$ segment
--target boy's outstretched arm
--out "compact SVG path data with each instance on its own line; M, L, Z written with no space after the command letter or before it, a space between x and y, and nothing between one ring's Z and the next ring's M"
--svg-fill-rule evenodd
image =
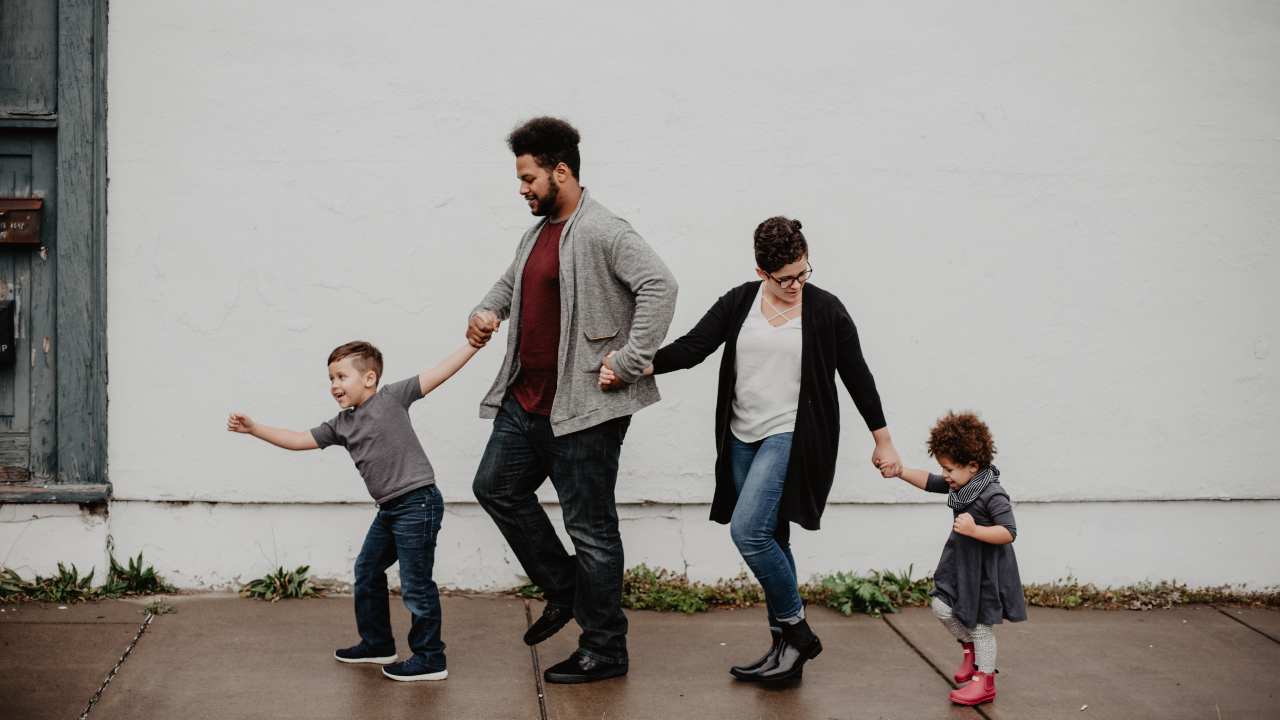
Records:
M424 371L419 376L419 380L421 392L424 397L447 380L466 364L476 353L478 348L469 343L463 345L454 351L434 367Z
M924 470L912 468L902 467L896 476L922 490L926 489L929 473Z
M307 450L318 449L318 445L310 432L290 430L262 425L253 421L249 416L241 413L231 413L228 419L227 427L228 431L248 434L284 449L293 450Z

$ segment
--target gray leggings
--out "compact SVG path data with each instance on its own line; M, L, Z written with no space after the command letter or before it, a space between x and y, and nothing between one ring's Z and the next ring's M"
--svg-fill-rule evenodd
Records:
M951 607L937 597L933 597L931 607L935 615L950 632L961 642L973 642L975 651L975 661L979 671L988 674L995 671L997 652L997 646L991 625L977 624L971 629L964 626L954 615Z

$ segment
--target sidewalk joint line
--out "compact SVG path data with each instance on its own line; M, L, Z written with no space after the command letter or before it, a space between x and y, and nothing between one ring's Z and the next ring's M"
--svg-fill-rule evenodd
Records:
M532 666L535 682L541 720L549 720L545 698L545 687L540 666L540 662L536 645L529 648L531 657ZM532 626L532 617L529 599L523 601L526 618L526 627Z
M115 665L109 672L98 689L89 700L78 720L85 720L100 700L107 687L115 677L122 666L133 651L155 617L155 613L147 612L146 616L134 637Z
M1219 612L1247 628L1261 635L1274 642L1280 644L1280 639L1261 629L1250 624L1237 616L1233 615L1217 605L1211 606Z
M939 667L918 647L890 620L888 615L884 614L880 617L906 645L910 648L937 674L942 678L947 685L953 688L957 687L950 677ZM968 706L985 720L992 720L980 706Z

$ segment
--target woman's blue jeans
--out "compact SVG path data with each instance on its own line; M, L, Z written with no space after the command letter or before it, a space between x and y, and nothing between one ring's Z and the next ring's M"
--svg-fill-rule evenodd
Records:
M802 603L799 593L795 562L790 548L788 526L784 523L779 533L779 510L787 473L792 440L792 432L775 434L753 443L745 443L729 432L729 448L732 472L737 492L737 500L731 519L731 538L764 591L771 626L779 626L779 619L788 620L801 615Z

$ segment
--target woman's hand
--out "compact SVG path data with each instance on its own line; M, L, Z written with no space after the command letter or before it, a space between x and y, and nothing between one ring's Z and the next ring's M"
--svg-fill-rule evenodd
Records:
M619 379L616 373L612 367L612 357L616 355L616 351L611 351L605 357L602 362L599 377L599 386L601 390L606 391L616 390L624 387L626 383ZM646 367L642 374L645 376L649 376L653 374L653 365Z
M884 478L890 478L899 476L902 470L901 459L891 440L882 440L878 438L871 460L874 466L879 470Z
M617 351L610 351L601 362L599 378L599 386L601 390L606 391L615 390L621 388L624 384L617 376L611 365L611 360Z
M955 517L953 524L953 530L958 534L966 536L973 536L977 526L971 514L967 513L961 513Z

